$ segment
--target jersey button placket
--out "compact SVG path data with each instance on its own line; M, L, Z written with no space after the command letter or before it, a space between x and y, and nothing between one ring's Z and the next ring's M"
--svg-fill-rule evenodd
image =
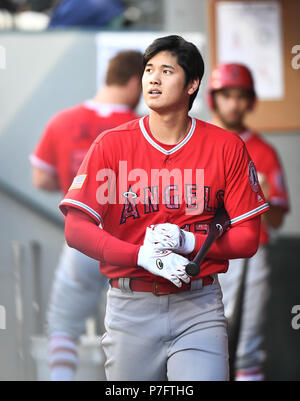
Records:
M172 162L170 158L170 156L166 156L166 157L164 161L164 165L168 167L169 166L170 166Z

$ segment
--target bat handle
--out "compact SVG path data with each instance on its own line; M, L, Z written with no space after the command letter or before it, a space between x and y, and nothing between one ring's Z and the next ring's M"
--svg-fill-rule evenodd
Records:
M215 237L211 235L209 235L206 239L201 249L197 254L192 261L187 264L185 268L185 271L188 275L192 277L197 276L200 272L200 266L210 247L214 241Z
M210 223L210 228L208 234L204 243L199 251L192 261L187 264L185 268L186 273L190 276L197 276L200 272L200 266L207 253L211 246L217 238L221 236L226 228L230 225L230 221L228 215L224 207L218 210L211 224Z

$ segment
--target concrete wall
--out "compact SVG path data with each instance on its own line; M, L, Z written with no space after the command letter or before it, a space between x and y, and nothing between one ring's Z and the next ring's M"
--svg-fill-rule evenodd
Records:
M27 157L33 150L49 118L62 109L78 103L94 95L96 87L96 61L94 34L79 32L60 32L33 34L22 34L13 32L0 34L0 44L6 51L6 68L0 71L0 203L1 216L0 237L0 305L4 305L6 312L6 330L0 330L0 380L26 379L35 378L34 364L29 354L30 344L30 336L39 329L45 332L45 319L54 271L64 239L63 220L58 208L58 204L61 198L60 194L50 195L34 189L31 183L31 168ZM18 305L16 294L16 279L14 275L15 259L13 255L12 242L19 244L22 250L20 263L21 275L20 287L22 292L23 308L23 325L18 319L16 309ZM36 283L41 293L41 321L37 322L32 303ZM41 252L38 270L40 274L39 282L36 282L32 249L34 242L39 244ZM24 349L24 361L20 356L19 351Z
M56 203L58 197L50 196L34 189L30 183L31 169L27 158L33 150L47 122L56 112L80 102L94 95L96 82L96 61L94 35L77 32L52 32L39 34L1 33L0 38L0 44L6 49L6 68L0 71L0 108L1 112L0 123L0 179L30 198L37 200L52 213L58 214Z

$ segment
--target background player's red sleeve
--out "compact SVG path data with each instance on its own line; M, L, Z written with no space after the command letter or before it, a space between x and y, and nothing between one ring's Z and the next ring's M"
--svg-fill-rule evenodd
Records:
M94 259L99 260L105 260L105 262L113 265L124 266L136 266L137 262L138 252L141 245L136 245L117 239L98 226L95 222L93 218L86 214L86 213L74 208L69 208L66 218L65 229L65 236L69 246L77 249L81 252Z
M231 225L233 226L250 219L270 209L265 199L259 184L256 171L255 166L249 155L243 142L241 140L231 145L231 148L226 150L225 161L225 169L226 179L224 199L224 205L231 220Z
M248 258L252 257L256 252L258 248L259 242L260 225L261 217L257 216L249 220L243 222L229 229L223 236L216 240L205 257L212 259L221 260L227 259ZM202 246L207 236L202 234L195 234L196 240L195 248L192 257L196 254Z
M30 157L31 163L36 167L55 173L56 171L57 160L56 155L56 149L57 145L55 143L55 139L54 137L56 129L60 129L57 126L56 117L53 117L49 122L46 127L43 134L41 139L37 145L33 153Z
M289 200L287 188L286 186L284 173L279 157L273 149L269 153L269 158L265 161L266 171L266 176L267 182L269 187L268 200L272 205L276 206L280 206L287 211L289 210Z

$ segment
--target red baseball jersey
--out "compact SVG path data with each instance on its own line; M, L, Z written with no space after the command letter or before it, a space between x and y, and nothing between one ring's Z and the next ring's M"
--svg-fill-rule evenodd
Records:
M254 164L250 158L243 142L237 135L192 117L189 132L180 143L174 146L166 146L154 139L149 129L149 115L103 133L97 138L89 150L66 196L59 206L65 215L70 207L78 208L93 218L95 222L110 234L122 240L135 244L143 244L146 227L155 224L169 222L195 233L206 233L217 208L224 204L229 214L233 226L262 213L268 208L258 182ZM165 282L164 278L153 275L146 270L136 266L112 266L101 259L101 272L110 278L127 277L138 277L145 280ZM218 272L226 272L228 265L228 260L214 260L206 258L203 263L200 276L204 276Z
M254 162L258 175L262 174L269 187L268 202L275 206L280 206L287 212L289 209L289 198L285 180L284 172L279 158L275 150L272 146L262 139L262 137L256 133L250 131L246 131L239 135L244 142L250 156ZM269 237L267 228L265 224L261 225L260 243L264 244L268 243Z
M127 105L100 104L90 100L78 105L62 111L53 117L47 125L41 139L34 152L30 157L31 163L35 166L54 174L57 174L62 192L65 194L70 186L83 160L85 155L92 143L101 132L113 128L126 122L137 118L137 116Z

